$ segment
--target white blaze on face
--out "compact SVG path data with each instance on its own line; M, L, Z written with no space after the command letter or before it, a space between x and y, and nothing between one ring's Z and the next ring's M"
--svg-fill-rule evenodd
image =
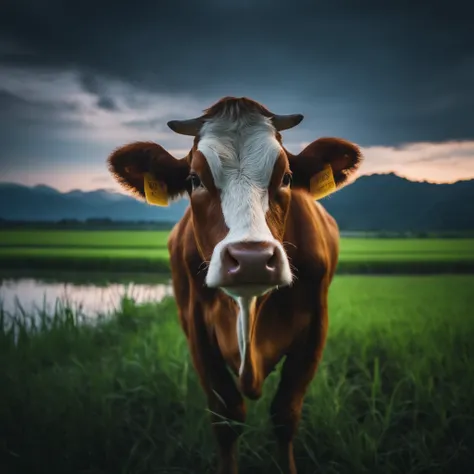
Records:
M226 237L216 245L211 258L206 279L207 286L217 286L220 279L221 265L221 253L226 244L245 241L252 242L271 242L277 246L283 256L283 271L285 281L291 282L291 272L288 260L282 246L273 236L267 224L265 216L269 208L269 199L268 188L276 161L282 149L275 135L275 130L270 120L259 114L255 114L235 120L218 117L206 123L201 129L198 149L206 158L216 186L220 191L223 216L229 231ZM248 337L248 320L253 298L236 298L240 307L239 317L237 325L241 357L243 361Z

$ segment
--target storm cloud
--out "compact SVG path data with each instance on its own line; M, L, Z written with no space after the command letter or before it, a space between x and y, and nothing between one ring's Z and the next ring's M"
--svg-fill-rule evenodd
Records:
M130 139L152 139L176 151L188 148L189 140L171 133L166 126L167 119L192 117L224 95L248 96L264 103L277 113L303 113L306 120L283 136L291 149L323 135L343 136L365 147L385 147L392 150L413 143L474 141L474 49L469 2L458 0L417 5L412 2L346 1L222 1L214 0L161 2L151 1L120 2L88 0L66 4L61 1L5 0L0 7L0 140L2 145L0 163L10 169L21 164L75 160L99 169L108 151Z

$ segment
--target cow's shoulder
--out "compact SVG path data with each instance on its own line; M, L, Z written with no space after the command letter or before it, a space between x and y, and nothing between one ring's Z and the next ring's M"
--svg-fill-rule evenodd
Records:
M177 306L179 319L182 327L186 335L188 335L188 317L189 319L188 309L190 306L192 296L191 285L192 283L190 279L188 266L186 261L187 247L189 247L189 242L193 232L191 218L191 213L188 207L181 219L173 228L168 237L168 247L170 263L173 290Z
M211 292L213 296L217 291L211 291L205 287L205 278L206 270L204 261L199 251L195 235L195 228L193 224L191 209L189 207L185 212L182 218L174 227L170 233L168 240L168 248L170 256L170 264L173 277L173 281L178 293L181 293L181 287L193 287L192 294L199 295L200 299L209 299ZM179 299L179 294L176 298L178 304L185 303Z

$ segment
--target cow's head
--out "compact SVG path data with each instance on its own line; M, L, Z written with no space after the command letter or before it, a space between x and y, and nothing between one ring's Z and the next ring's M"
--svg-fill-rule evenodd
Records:
M158 144L147 142L132 143L116 150L109 158L110 170L122 185L141 198L145 198L145 181L149 176L153 181L163 183L167 199L172 199L188 193L190 201L195 238L202 259L209 264L206 279L207 286L222 289L233 296L256 296L275 288L291 284L292 274L288 258L283 245L286 219L290 205L292 189L306 190L308 199L314 199L310 192L312 179L331 166L333 190L341 186L358 166L361 159L360 151L354 144L335 138L322 138L313 142L297 155L292 155L282 147L280 131L294 127L302 121L303 115L275 115L261 105L249 99L228 97L220 100L197 119L171 121L167 124L174 132L195 137L193 146L188 155L177 160Z

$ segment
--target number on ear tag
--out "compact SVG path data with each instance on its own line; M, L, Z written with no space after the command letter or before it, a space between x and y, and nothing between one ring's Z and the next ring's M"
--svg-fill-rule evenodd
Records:
M167 207L168 205L168 201L167 188L165 183L161 181L156 180L151 173L144 173L144 187L146 199L148 204Z
M336 190L336 186L333 173L332 168L330 164L326 164L323 170L312 177L310 181L310 192L313 198L320 199L332 193Z

